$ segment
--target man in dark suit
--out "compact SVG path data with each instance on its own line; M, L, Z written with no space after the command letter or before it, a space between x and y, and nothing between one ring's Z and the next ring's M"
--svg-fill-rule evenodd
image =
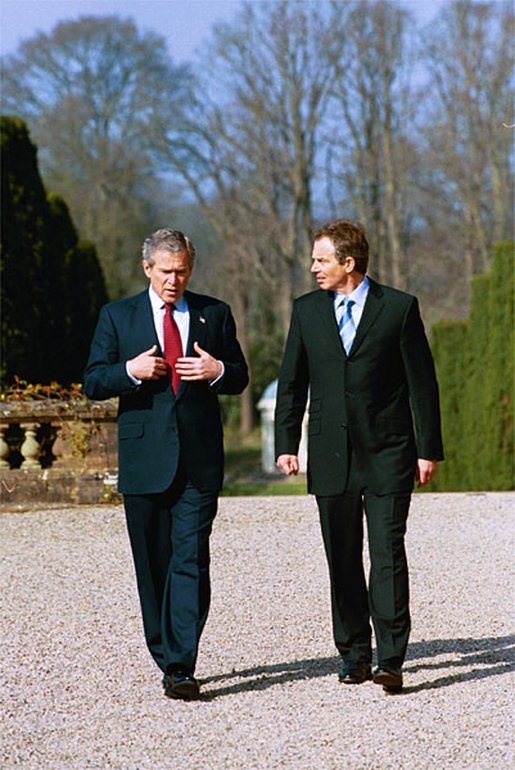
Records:
M367 276L368 245L363 227L342 219L324 226L315 233L311 268L320 289L296 299L279 378L275 423L277 466L287 475L298 473L298 449L304 412L309 394L308 453L308 491L316 495L331 584L334 640L344 662L338 678L346 684L358 684L372 678L388 692L399 692L403 683L402 670L410 628L408 576L404 539L414 477L423 486L435 476L438 460L443 459L438 391L433 362L415 297L376 283ZM363 508L366 515L371 566L367 591L363 566ZM375 633L379 663L372 676L371 617Z
M143 243L143 269L150 282L149 289L135 296L105 305L101 311L84 377L84 390L90 399L103 399L119 396L118 434L119 456L119 490L123 493L128 531L132 549L147 645L154 659L163 672L165 695L190 701L199 697L199 687L194 675L200 637L207 617L210 599L209 540L223 478L223 440L218 394L241 394L248 382L247 366L236 336L235 324L229 306L219 300L187 291L196 253L190 240L180 231L160 229Z

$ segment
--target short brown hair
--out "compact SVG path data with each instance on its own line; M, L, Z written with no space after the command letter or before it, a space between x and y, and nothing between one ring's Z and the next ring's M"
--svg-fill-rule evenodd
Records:
M314 242L326 236L330 239L334 246L337 259L342 265L346 257L350 256L354 258L355 262L355 269L360 273L365 274L367 269L369 252L369 248L364 227L358 223L343 219L339 219L322 225L314 234Z
M193 267L196 252L194 246L186 235L180 231L169 228L160 228L144 241L142 251L143 260L151 266L154 264L154 255L157 251L162 249L171 253L187 252L188 256L189 266Z

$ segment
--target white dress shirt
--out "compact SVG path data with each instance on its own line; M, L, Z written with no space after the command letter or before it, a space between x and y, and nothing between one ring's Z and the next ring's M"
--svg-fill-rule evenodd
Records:
M361 319L365 303L371 283L366 275L363 280L353 292L348 295L342 293L334 292L334 306L335 314L338 318L336 311L342 301L345 297L350 300L353 300L353 304L350 309L356 330Z
M183 295L178 301L174 303L175 307L173 317L176 322L180 333L183 353L184 357L186 354L189 336L190 317L188 303ZM156 332L161 348L164 352L164 343L163 328L165 312L165 303L150 286L149 289L149 296L151 304Z

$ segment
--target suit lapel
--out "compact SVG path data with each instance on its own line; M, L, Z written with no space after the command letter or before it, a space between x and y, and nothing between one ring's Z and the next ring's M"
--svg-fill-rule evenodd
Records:
M190 356L196 355L193 345L196 340L202 348L206 337L207 331L207 321L201 310L194 294L187 292L186 297L188 305L190 319L187 349L185 355Z
M380 286L370 279L370 286L361 318L357 328L356 333L349 355L352 356L357 350L370 329L383 309L384 305L383 293Z
M331 291L321 291L315 295L318 301L317 306L318 313L322 321L326 334L324 335L331 345L337 345L344 356L345 352L341 340L335 315L333 297Z
M146 350L154 344L157 345L160 355L163 355L156 332L150 299L147 291L145 291L135 297L134 305L132 337L141 341L137 346L142 351Z

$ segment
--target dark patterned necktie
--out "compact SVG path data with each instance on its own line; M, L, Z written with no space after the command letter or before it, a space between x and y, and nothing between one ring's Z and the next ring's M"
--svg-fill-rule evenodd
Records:
M182 344L179 329L173 315L175 308L174 303L165 303L165 311L163 324L164 354L168 367L171 385L174 393L177 393L180 381L180 378L176 371L176 365L177 359L183 356Z

